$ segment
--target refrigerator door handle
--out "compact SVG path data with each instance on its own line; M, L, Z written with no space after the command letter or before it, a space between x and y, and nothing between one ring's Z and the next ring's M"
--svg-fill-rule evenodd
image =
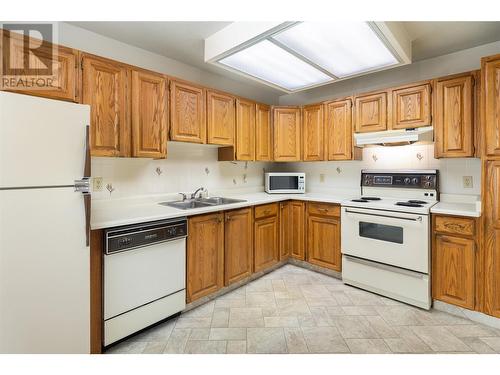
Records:
M74 181L74 186L75 192L82 192L84 200L85 222L86 246L89 246L90 240L90 225L91 203L90 180L91 170L90 157L89 128L89 125L86 126L85 144L84 171L84 176L82 179Z

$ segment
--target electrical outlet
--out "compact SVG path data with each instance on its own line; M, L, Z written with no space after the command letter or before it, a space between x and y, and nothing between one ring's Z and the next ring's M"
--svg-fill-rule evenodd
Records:
M101 177L94 177L93 179L92 177L93 187L93 191L94 191L98 192L103 190L103 178Z
M325 182L325 174L320 174L320 182L323 183Z
M463 187L466 188L473 188L473 177L471 176L463 176Z

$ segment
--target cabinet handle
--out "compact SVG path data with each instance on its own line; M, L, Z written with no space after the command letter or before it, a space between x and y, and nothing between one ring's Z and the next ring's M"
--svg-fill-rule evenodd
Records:
M318 208L318 210L324 212L328 212L329 210L325 208Z
M226 216L225 220L226 222L232 220L232 218L228 216Z
M262 213L266 215L272 212L269 210L267 210Z

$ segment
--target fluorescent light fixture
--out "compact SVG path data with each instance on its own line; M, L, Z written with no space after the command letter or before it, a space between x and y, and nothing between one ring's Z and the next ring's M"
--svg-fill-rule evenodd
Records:
M245 73L261 80L269 82L284 89L292 91L322 84L333 81L333 78L282 48L267 40L263 40L259 42L226 57L218 61L220 63L238 71Z
M301 22L272 36L282 46L298 54L337 77L342 78L399 64L398 60L367 22L338 21L330 22Z

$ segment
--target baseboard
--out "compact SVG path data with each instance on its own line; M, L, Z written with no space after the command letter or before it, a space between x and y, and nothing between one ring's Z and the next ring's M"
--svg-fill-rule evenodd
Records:
M464 308L446 303L438 300L433 300L433 309L444 312L463 318L495 328L500 330L500 319L489 315L487 315L481 312L469 310Z

